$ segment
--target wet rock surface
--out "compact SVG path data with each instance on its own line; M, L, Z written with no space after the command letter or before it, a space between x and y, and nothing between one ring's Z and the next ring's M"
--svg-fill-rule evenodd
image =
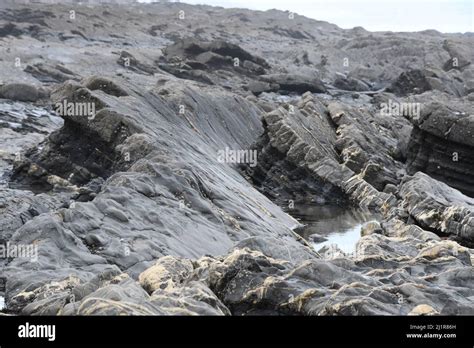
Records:
M77 5L79 21L65 19L70 6L35 4L0 9L0 244L30 247L29 254L0 257L0 279L4 279L5 313L27 315L461 315L474 313L474 244L473 157L473 35L466 34L366 32L363 28L344 30L332 24L274 10L264 12L166 3L108 6ZM340 210L357 208L377 215L377 219L364 224L353 254L326 246L317 253L311 243L324 240L324 231L313 231L307 241L295 232L303 226L290 215L295 205L337 205Z

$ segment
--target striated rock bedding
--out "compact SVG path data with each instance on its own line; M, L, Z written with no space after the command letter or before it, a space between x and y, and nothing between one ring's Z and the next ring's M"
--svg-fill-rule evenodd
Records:
M74 5L75 19L70 17L71 6L37 4L0 6L0 243L5 246L33 246L34 255L0 257L0 296L5 296L4 314L32 315L474 315L474 225L473 170L474 38L472 34L366 32L362 27L346 30L328 23L274 10L265 12L165 3L122 5ZM295 205L331 205L372 211L379 219L364 226L354 254L316 252L309 243L294 232L302 225L282 210L290 201ZM253 151L258 156L255 164L219 160L220 151ZM87 108L60 113L57 105L94 106L94 113L83 113Z

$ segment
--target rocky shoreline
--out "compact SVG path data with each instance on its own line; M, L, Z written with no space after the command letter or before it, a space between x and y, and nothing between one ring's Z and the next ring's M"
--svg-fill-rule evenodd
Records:
M343 30L332 24L274 10L264 12L170 3L108 6L76 5L74 19L70 18L70 5L14 5L0 10L0 244L37 246L37 257L0 257L0 292L5 294L4 314L35 315L474 315L474 170L474 97L473 34L367 32L362 28ZM364 226L354 254L318 252L294 231L302 225L291 214L291 208L305 204L330 204L372 212L381 218ZM257 164L218 161L218 152L226 149L256 152ZM95 113L78 113L77 105L92 106ZM70 104L76 108L69 113L59 112L57 106Z

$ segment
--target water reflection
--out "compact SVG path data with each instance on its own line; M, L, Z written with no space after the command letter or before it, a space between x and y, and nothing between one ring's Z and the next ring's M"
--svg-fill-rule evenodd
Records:
M295 231L313 245L316 251L325 246L335 245L345 253L354 253L356 244L360 237L360 232L361 228L366 222L375 220L378 218L370 213L359 209L336 206L324 206L308 205L298 207L298 209L287 210L287 212L299 221L304 227L296 229Z

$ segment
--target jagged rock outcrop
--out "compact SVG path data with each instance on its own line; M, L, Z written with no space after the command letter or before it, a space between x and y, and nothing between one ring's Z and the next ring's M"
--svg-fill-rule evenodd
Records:
M335 147L340 154L343 163L379 191L383 191L386 185L393 184L397 185L405 172L403 164L399 161L403 156L404 146L408 141L409 135L412 128L410 122L397 115L386 114L366 108L355 108L336 102L328 104L328 111L332 120L337 126L337 133L338 137Z
M410 234L387 237L377 234L365 236L358 242L358 253L357 258L337 257L326 260L310 259L299 264L273 258L248 248L236 249L222 257L204 257L194 261L166 256L158 260L156 264L140 275L140 283L144 288L124 274L110 270L97 280L86 283L74 278L48 284L29 293L20 293L11 301L16 304L29 303L21 310L25 314L47 314L90 315L98 314L119 315L355 315L419 315L426 314L422 308L429 307L437 313L445 315L459 315L470 313L474 307L469 299L474 291L469 285L473 270L469 252L454 242L442 241L435 234L420 231L417 237Z
M282 200L282 203L292 200L300 203L305 202L313 202L317 199L324 201L344 201L343 192L336 186L328 185L324 188L324 181L313 174L309 166L327 157L335 161L338 156L333 148L336 139L335 134L324 111L324 106L309 94L305 94L299 105L286 105L264 115L265 133L256 145L259 152L259 161L256 168L248 168L249 174L257 186L264 192L276 200Z
M400 96L406 96L410 94L418 94L432 90L438 90L457 96L462 96L467 94L465 87L466 85L461 76L454 70L450 73L454 76L450 78L449 74L440 69L430 68L424 69L416 69L403 72L386 90Z
M357 205L381 211L385 205L395 204L395 198L390 194L380 192L346 164L342 164L340 156L337 151L337 147L345 138L338 138L333 121L341 125L351 123L342 119L344 113L331 106L327 108L309 93L304 95L298 105L287 105L264 115L265 133L256 145L258 149L260 161L256 169L248 169L249 174L261 191L285 205L289 200L300 203L322 204L327 203L344 204L350 201Z
M423 228L433 231L441 235L449 237L471 247L474 245L474 199L464 196L458 191L418 171L412 178L405 180L400 188L400 195L403 200L403 204L412 218Z
M46 279L62 279L67 273L86 280L112 263L136 277L151 261L163 255L173 254L187 257L223 253L236 242L251 236L273 236L288 241L288 246L299 244L290 228L298 223L248 185L231 164L217 162L217 152L227 146L234 148L249 147L258 135L260 127L259 110L243 98L236 98L215 90L210 93L170 81L148 92L146 102L137 92L137 86L127 86L129 96L117 96L109 91L126 90L118 84L86 81L91 90L82 84L67 82L53 93L53 98L97 102L99 111L94 119L76 115L64 116L64 127L51 135L39 150L26 154L23 164L18 165L15 177L28 179L37 175L31 168L37 168L46 179L54 176L75 187L74 192L86 188L94 179L106 179L86 203L76 201L53 214L43 214L21 226L8 240L12 243L29 243L41 239L37 263L26 265L19 260L11 261L4 271L10 280L7 284L7 299L11 299L24 289ZM201 148L200 158L193 152L182 153L180 149L190 147ZM180 105L186 105L186 114L179 114ZM120 132L123 126L131 132ZM193 233L184 232L192 227ZM44 271L36 272L38 266ZM215 173L208 177L209 170ZM87 152L88 148L98 151Z
M470 196L474 198L474 116L472 112L474 104L466 100L465 102L460 101L454 104L449 104L438 102L432 102L423 106L420 117L413 119L415 126L411 135L407 162L408 172L412 174L418 171L422 171L439 180L444 182Z
M138 130L127 122L127 116L122 113L111 110L105 98L118 96L112 90L108 84L88 80L84 82L90 89L77 83L68 82L59 89L53 92L52 99L53 105L57 106L68 105L61 113L64 119L64 126L49 137L49 141L41 151L31 151L23 163L17 164L15 170L15 180L20 181L31 182L31 176L35 181L48 180L50 173L68 180L73 184L84 184L97 177L104 179L110 176L112 172L125 168L123 160L119 159L121 155L115 151L115 147ZM80 110L76 107L72 108L72 113L65 109L71 104L84 106ZM104 92L101 97L96 91Z
M66 20L71 4L0 6L0 85L0 134L0 244L37 246L34 257L0 257L0 297L5 297L7 314L42 315L461 315L474 313L473 231L472 200L472 108L474 85L472 33L445 35L432 30L413 33L369 32L359 27L347 31L328 23L276 10L261 12L174 3L81 6L76 19ZM305 227L285 212L291 200L293 204L335 204L342 210L357 207L377 213L362 229L354 254L327 245L316 252L313 243L325 238L314 233L311 241L296 233ZM382 112L383 103L421 103L421 114ZM222 151L257 154L252 161L220 157ZM457 152L459 161L450 163L448 153Z
M194 59L203 64L210 64L209 67L213 67L212 61L215 57L219 64L219 59L223 59L226 57L231 57L232 63L236 57L245 65L246 60L263 68L268 68L269 66L265 60L250 53L235 44L220 40L211 42L201 42L195 39L187 38L176 43L170 46L167 46L165 50L165 56L169 58L178 57L182 60L195 58Z
M260 83L255 77L266 73L266 69L270 67L268 63L263 59L248 52L236 44L221 40L216 40L208 42L199 40L194 38L186 38L171 45L167 46L162 57L159 67L163 70L181 78L193 80L208 84L217 84L226 85L227 88L232 89L232 84L228 82L229 72L235 73L237 81L249 85L248 89L253 93L258 94L264 91L270 91L276 88L272 86Z

